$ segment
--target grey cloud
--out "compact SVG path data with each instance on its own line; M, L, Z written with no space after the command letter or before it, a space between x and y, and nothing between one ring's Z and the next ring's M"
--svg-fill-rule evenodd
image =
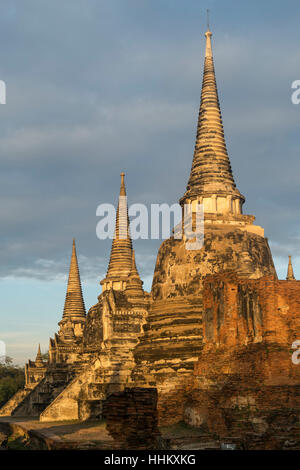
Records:
M39 259L35 259L31 266L25 267L20 266L15 268L3 278L5 279L26 278L38 279L44 281L60 281L67 282L68 276L69 260L65 259L63 260ZM90 259L81 254L78 258L81 274L85 282L91 280L96 281L100 273L101 279L104 275L106 270L105 260L100 257L94 257Z

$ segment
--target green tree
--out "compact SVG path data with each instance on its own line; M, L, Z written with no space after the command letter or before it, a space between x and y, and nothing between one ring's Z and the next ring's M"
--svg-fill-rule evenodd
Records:
M3 362L3 364L0 364L0 407L4 405L20 388L23 388L25 380L24 371L25 369L13 364L13 360L7 356Z

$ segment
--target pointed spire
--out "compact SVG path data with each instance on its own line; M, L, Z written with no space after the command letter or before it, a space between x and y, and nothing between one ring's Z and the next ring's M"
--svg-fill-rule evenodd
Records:
M70 319L85 319L85 307L82 292L80 276L75 243L75 239L73 239L72 252L69 274L68 283L63 316L63 320Z
M36 361L37 360L42 358L41 354L41 350L40 345L39 343L37 355L36 357Z
M181 200L182 204L187 199L193 200L201 196L219 195L223 197L230 196L241 199L241 204L245 200L236 187L232 172L225 141L221 112L218 95L214 66L211 41L212 34L208 26L205 36L206 42L205 59L200 108L198 122L196 141L191 172L185 195Z
M109 264L106 279L115 278L127 278L131 270L132 258L132 242L129 231L129 222L127 202L126 191L124 179L124 173L121 173L121 182L118 206L116 217L116 224L114 237L112 245Z
M35 362L36 365L43 365L43 362L41 352L40 344L39 343L38 350Z
M288 268L286 280L296 280L296 277L295 279L292 263L292 258L290 255L289 258Z

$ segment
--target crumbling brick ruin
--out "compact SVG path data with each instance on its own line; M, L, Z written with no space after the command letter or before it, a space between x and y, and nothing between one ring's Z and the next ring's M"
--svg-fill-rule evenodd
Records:
M255 437L254 448L268 448L275 449L290 448L300 448L300 370L298 365L293 363L292 354L296 352L292 348L293 342L298 339L300 324L300 282L295 280L279 281L273 277L264 277L258 280L240 280L235 273L224 273L207 277L204 283L204 319L203 326L204 346L194 370L194 382L186 405L185 414L186 421L197 426L206 425L220 435L239 435L250 441Z
M143 450L157 448L160 434L158 427L157 410L157 392L155 388L127 388L122 392L118 392L110 395L104 404L103 412L103 416L106 421L107 430L118 443L121 449L134 449Z

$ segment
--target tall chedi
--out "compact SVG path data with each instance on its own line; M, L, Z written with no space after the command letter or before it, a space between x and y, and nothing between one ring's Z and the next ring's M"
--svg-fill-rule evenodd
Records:
M118 205L116 216L116 223L114 237L112 245L109 264L106 277L106 278L100 282L103 287L103 291L113 288L115 290L121 290L125 289L127 280L131 270L132 262L132 241L130 236L126 189L124 180L125 174L121 172L121 181Z
M84 335L84 346L91 351L97 350L104 345L106 349L119 347L126 354L133 349L141 332L141 327L147 314L148 294L143 291L143 285L136 267L135 258L130 231L126 190L125 183L125 174L121 172L121 180L116 217L114 236L112 243L108 268L105 278L101 280L102 292L98 298L98 303L89 310L87 317L87 322Z
M194 364L202 348L202 325L205 315L202 298L203 280L207 275L227 271L236 272L240 277L256 279L266 275L276 276L271 253L262 228L253 224L255 217L251 215L243 215L242 209L245 199L236 187L232 172L224 135L221 113L217 89L211 41L212 34L209 29L205 32L206 41L203 82L195 148L191 171L186 190L180 201L181 206L187 205L193 214L198 203L203 204L204 214L204 243L201 249L187 249L185 238L181 240L171 237L163 242L158 253L151 292L152 300L144 335L135 351L136 366L132 376L137 385L144 386L156 384L159 394L158 410L161 423L176 422L184 404L184 390L193 370ZM222 322L222 299L219 299L220 305L220 322Z
M219 213L242 214L242 205L246 200L240 193L235 184L229 159L225 140L215 74L211 42L212 33L209 29L205 34L206 40L205 60L204 69L202 90L195 148L191 172L186 191L181 201L182 204L188 204L197 201L204 204L204 212Z

